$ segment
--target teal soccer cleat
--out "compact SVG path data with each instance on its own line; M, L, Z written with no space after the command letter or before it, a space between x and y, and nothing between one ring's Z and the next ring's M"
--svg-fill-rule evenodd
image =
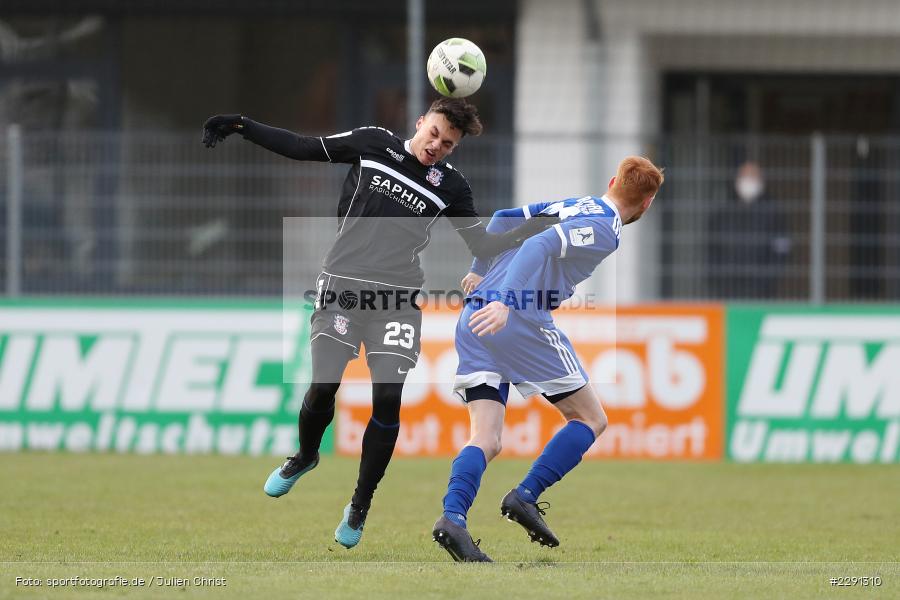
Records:
M358 544L362 536L367 512L356 507L351 503L344 508L343 519L335 531L335 541L348 549L352 548Z
M319 462L319 454L317 453L315 459L311 462L305 463L301 461L299 451L298 454L292 457L288 457L286 462L281 466L276 468L269 476L264 486L264 490L267 495L277 498L289 492L300 477L317 466Z

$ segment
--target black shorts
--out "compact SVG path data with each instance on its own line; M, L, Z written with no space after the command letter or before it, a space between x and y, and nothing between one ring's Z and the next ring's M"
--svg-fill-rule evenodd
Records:
M311 341L323 335L332 338L352 349L354 357L359 355L361 343L365 344L366 356L383 354L403 356L415 364L419 357L422 315L416 303L419 290L366 281L322 273L317 280L317 298L315 310L311 318Z

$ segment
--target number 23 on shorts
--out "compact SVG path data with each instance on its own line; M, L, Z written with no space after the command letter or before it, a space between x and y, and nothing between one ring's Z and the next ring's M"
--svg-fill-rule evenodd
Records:
M413 347L415 332L414 326L410 324L395 321L386 323L386 330L383 341L384 344L390 346L399 346L406 349L410 349Z

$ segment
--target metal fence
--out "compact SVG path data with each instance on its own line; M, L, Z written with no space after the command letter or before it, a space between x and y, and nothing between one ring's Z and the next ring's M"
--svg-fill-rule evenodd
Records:
M326 164L298 164L244 143L230 141L212 151L203 148L195 134L79 133L24 133L13 127L0 148L0 168L4 178L0 216L0 284L7 294L129 294L280 295L282 288L282 217L315 217L310 224L335 215L337 195L347 169ZM645 299L739 299L823 301L891 301L900 298L900 152L900 138L776 137L692 137L646 139L641 145L657 163L666 167L666 183L654 207L659 269L651 270ZM454 162L468 177L484 214L512 203L515 139L486 136L466 141L466 151ZM431 286L453 285L470 259L464 245L448 231L438 230L423 259ZM739 164L755 161L765 182L762 195L742 201L734 189Z
M900 138L806 136L802 137L703 137L667 139L659 145L659 162L668 168L660 206L663 215L660 295L667 298L835 301L886 301L900 298ZM761 194L752 200L741 199L735 191L739 165L754 162L765 183Z

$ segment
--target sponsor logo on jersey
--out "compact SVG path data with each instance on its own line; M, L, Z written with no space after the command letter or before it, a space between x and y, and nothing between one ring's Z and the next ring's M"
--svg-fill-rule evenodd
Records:
M596 202L593 197L588 196L578 199L574 204L566 206L566 202L558 202L546 208L542 213L549 214L557 214L561 220L580 215L601 215L606 214L604 207Z
M345 335L348 331L349 322L348 318L342 315L334 315L333 325L334 329L341 335Z
M590 196L579 198L575 205L582 214L589 215L605 214L604 207L596 202L594 198Z
M432 166L428 171L426 175L426 179L431 185L435 186L439 186L441 182L443 177L443 173L436 168Z
M385 150L392 158L398 162L403 162L405 155L397 152L386 146Z
M371 182L368 187L372 191L383 194L419 215L422 215L427 205L418 195L411 191L401 184L381 175L376 174L372 176Z
M574 228L569 231L570 242L572 246L586 246L594 243L594 231L592 227L588 226L589 227Z

